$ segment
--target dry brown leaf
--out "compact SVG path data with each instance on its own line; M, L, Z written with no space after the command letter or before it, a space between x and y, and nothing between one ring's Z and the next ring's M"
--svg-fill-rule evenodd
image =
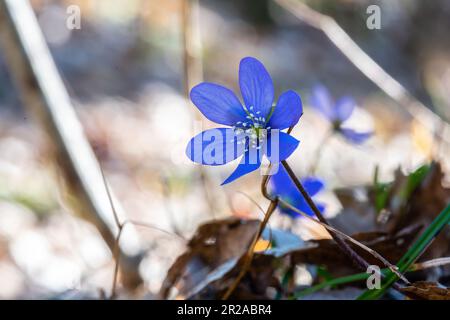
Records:
M189 242L187 252L180 256L171 267L160 291L161 298L167 298L173 286L178 289L178 298L191 299L220 299L238 275L246 258L247 250L255 234L260 221L256 220L240 220L236 218L230 218L225 220L216 221L200 226L194 238ZM266 293L268 287L280 288L279 280L276 272L282 266L288 267L289 253L303 246L304 242L293 234L280 230L263 231L263 238L259 240L259 248L255 253L249 270L233 293L230 299L267 299ZM276 247L271 247L268 238L276 243Z
M405 288L401 289L402 292L411 299L422 300L450 300L450 288L444 287L438 283L434 282L422 281L418 281Z
M275 276L275 272L281 265L283 259L269 254L257 253L254 256L249 270L229 298L233 300L264 300L270 298L266 295L268 287L280 289L279 281ZM214 278L212 281L206 281L193 291L188 293L186 297L190 299L220 299L238 275L242 267L245 258L244 256L238 261L231 261L230 269L227 269L226 272L213 272ZM230 263L229 261L225 265Z
M433 162L426 176L416 189L412 193L407 202L402 207L396 207L394 203L398 203L393 196L389 202L389 209L390 215L385 227L388 232L394 232L412 224L420 224L424 226L428 226L450 202L450 189L444 187L442 183L444 175L440 164ZM438 235L427 249L421 258L420 261L433 259L450 255L450 235L448 226ZM394 185L394 189L398 190L400 186L405 184L406 178L407 177L397 171L396 178Z
M450 189L444 188L442 182L444 175L440 163L431 163L431 167L426 176L416 189L413 191L406 204L399 208L396 204L400 203L392 195L389 204L389 211L392 213L387 222L387 231L395 231L415 223L419 223L427 226L446 206L450 199ZM397 170L394 185L390 194L400 194L399 189L404 187L407 177Z
M355 190L340 190L336 193L345 208L341 214L330 222L338 228L348 234L359 230L384 231L390 234L394 234L408 226L415 225L428 226L450 201L450 189L443 186L442 182L444 175L440 164L433 162L422 181L409 195L405 197L405 191L408 185L408 176L402 173L400 169L396 171L394 180L390 186L385 210L377 216L373 206L375 195L374 188L361 189L366 196L362 200L354 196ZM450 255L450 227L443 230L426 251L420 260L428 260ZM445 272L443 276L450 273Z
M170 290L173 286L177 285L180 294L185 295L190 291L212 271L231 259L236 258L240 258L247 250L256 232L260 222L257 220L242 220L235 218L224 219L205 224L199 227L196 233L188 244L188 250L178 258L169 270L159 294L166 299Z
M346 255L341 252L333 240L318 240L312 242L316 244L314 247L297 250L291 253L293 264L304 263L309 264L322 265L326 266L329 272L334 276L340 276L348 274L355 271L351 260ZM411 226L403 230L392 236L387 233L379 232L372 232L360 233L352 235L354 239L359 241L376 251L393 264L398 261L407 249L417 234L421 227L419 226ZM352 248L370 264L379 265L381 263L371 255L359 247L351 244Z

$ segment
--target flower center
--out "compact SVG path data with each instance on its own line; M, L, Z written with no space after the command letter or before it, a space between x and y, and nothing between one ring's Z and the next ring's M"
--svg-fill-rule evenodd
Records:
M252 105L248 108L244 106L244 109L247 115L245 121L241 121L237 122L236 127L242 127L245 129L250 128L259 129L263 129L265 128L268 121L262 114L261 116L261 111L254 111L254 107ZM270 129L270 127L269 127L265 129Z
M234 131L236 135L237 139L237 144L239 145L243 144L245 147L245 151L247 151L251 148L261 149L267 136L267 130L263 128L258 128L251 126L252 127L244 128L238 127L234 127Z
M245 121L238 121L233 128L235 133L237 137L237 144L241 144L245 145L245 151L248 151L248 148L252 148L261 149L264 142L267 137L267 133L272 127L266 127L268 120L263 116L262 116L260 111L254 111L254 107L252 105L247 109L244 105L244 109L247 114Z

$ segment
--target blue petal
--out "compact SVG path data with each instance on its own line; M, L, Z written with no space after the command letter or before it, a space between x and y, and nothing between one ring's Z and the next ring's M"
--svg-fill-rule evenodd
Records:
M315 214L313 210L310 207L304 198L303 197L296 200L295 207L302 212L310 216L315 216Z
M273 193L299 210L313 217L314 213L298 190L286 171L284 167L280 166L278 172L271 177L272 194ZM312 197L324 187L324 184L319 179L312 177L308 177L301 180L308 194ZM281 212L295 218L302 216L290 208L280 205ZM317 205L318 209L322 212L324 211L324 205L319 203Z
M229 183L241 177L242 176L247 174L256 170L260 167L261 163L261 158L260 156L256 157L255 161L249 159L251 158L248 151L244 155L244 156L239 164L235 170L221 185L224 185Z
M310 216L315 216L315 214L314 212L309 206L304 198L302 198L296 203L295 207L299 210ZM314 202L318 210L322 213L325 211L325 205L321 203L317 203L315 200Z
M215 129L210 129L202 132L190 140L186 149L186 154L193 162L206 165L222 165L231 161L243 154L244 150L244 144L237 144L238 139L234 132L234 130L230 128L217 128Z
M352 114L356 104L352 97L341 97L336 103L335 109L337 119L341 122L343 122L347 120L351 115Z
M205 117L214 122L225 125L234 126L239 121L245 121L246 114L239 100L231 90L219 85L211 83L203 82L193 88L190 93L191 100Z
M239 83L242 95L245 105L249 110L252 106L254 112L260 112L261 116L267 118L271 110L274 99L274 88L272 80L269 74L261 62L254 58L250 57L247 57L241 60L239 70Z
M277 129L269 130L267 139L264 150L267 157L271 163L277 163L288 158L295 150L298 146L300 142L292 136L288 134Z
M340 128L339 130L344 137L349 141L352 143L358 144L362 144L363 143L372 136L373 132L356 132L355 130L347 128Z
M306 177L301 180L304 187L307 192L310 196L314 196L324 188L324 182L321 180L314 177Z
M301 195L300 194L295 185L282 165L280 165L277 172L271 176L270 183L271 181L272 190L273 194L280 196L287 199L291 198L295 198Z
M310 216L315 216L315 212L311 209L306 201L298 191L297 190L298 195L294 198L288 198L281 196L280 197L285 201L292 205L293 207L302 212ZM279 208L280 208L281 212L290 216L293 218L297 218L302 217L299 213L292 209L283 205L284 204L280 204ZM323 213L325 208L325 207L322 203L318 203L314 202L321 213Z
M302 104L300 96L292 90L289 90L281 95L278 100L277 104L270 119L268 124L271 128L280 129L284 129L288 128L297 124L303 112Z
M327 88L321 85L316 85L313 89L310 101L311 106L322 114L326 118L331 121L334 121L336 118L335 109L334 111L333 101Z

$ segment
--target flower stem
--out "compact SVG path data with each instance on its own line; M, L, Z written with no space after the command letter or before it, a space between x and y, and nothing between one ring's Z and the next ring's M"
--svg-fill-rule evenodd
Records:
M321 222L326 225L330 225L326 219L322 214L313 201L304 188L302 184L286 161L285 159L281 162L291 179L314 213ZM353 262L357 267L365 271L366 271L370 264L366 261L360 256L339 236L333 232L330 232L331 237L333 238L339 247Z
M258 241L272 214L275 210L277 206L279 201L278 197L273 197L268 193L267 186L271 175L263 175L261 186L261 193L266 199L270 200L270 204L265 215L263 220L260 224L257 232L245 256L244 264L240 272L233 283L222 297L222 300L227 300L231 295L234 291L239 283L245 275L250 267L254 254L254 250ZM288 132L290 133L294 127L290 127ZM270 172L271 165L268 166L268 172Z
M244 263L238 275L232 284L225 293L222 298L222 300L227 300L235 290L242 279L246 274L250 267L254 254L254 250L258 241L262 234L272 214L275 210L278 204L278 199L276 198L270 201L270 203L264 218L262 222L261 222L253 240L243 259L244 259Z
M328 222L317 207L289 165L284 159L282 162L282 164L295 185L319 220L325 225L330 226ZM331 232L327 229L333 239L341 250L351 259L355 266L364 271L366 271L370 264L349 246L339 235L334 232ZM397 283L393 283L392 285L394 289L398 290L401 288Z

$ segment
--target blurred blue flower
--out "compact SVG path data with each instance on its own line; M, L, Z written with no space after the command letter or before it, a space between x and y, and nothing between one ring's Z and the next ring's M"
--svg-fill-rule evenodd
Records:
M277 196L299 210L313 217L314 213L307 203L305 199L298 190L286 171L283 166L279 166L278 172L271 177L271 190L274 196ZM307 177L301 180L301 182L309 196L313 197L324 189L324 182L318 178L312 177ZM279 204L279 208L281 212L293 218L302 217L299 213L282 204ZM324 204L315 202L318 209L322 212L326 209Z
M294 126L299 120L303 112L300 96L292 90L284 92L274 107L274 87L271 77L261 62L251 57L247 57L241 60L239 68L239 84L244 103L243 105L232 91L220 85L206 82L201 83L192 89L190 95L191 100L205 117L214 122L231 127L206 130L191 139L186 150L187 156L194 162L206 165L223 165L243 155L242 159L236 169L222 184L228 183L259 168L264 154L273 163L281 161L289 157L299 144L298 140L281 130Z
M358 132L352 129L343 127L343 124L352 114L356 105L355 101L351 97L347 96L342 97L335 102L333 100L327 88L321 85L318 85L313 88L311 99L311 106L323 115L328 120L332 123L334 130L339 133L350 142L356 144L363 144L372 134L372 132Z

